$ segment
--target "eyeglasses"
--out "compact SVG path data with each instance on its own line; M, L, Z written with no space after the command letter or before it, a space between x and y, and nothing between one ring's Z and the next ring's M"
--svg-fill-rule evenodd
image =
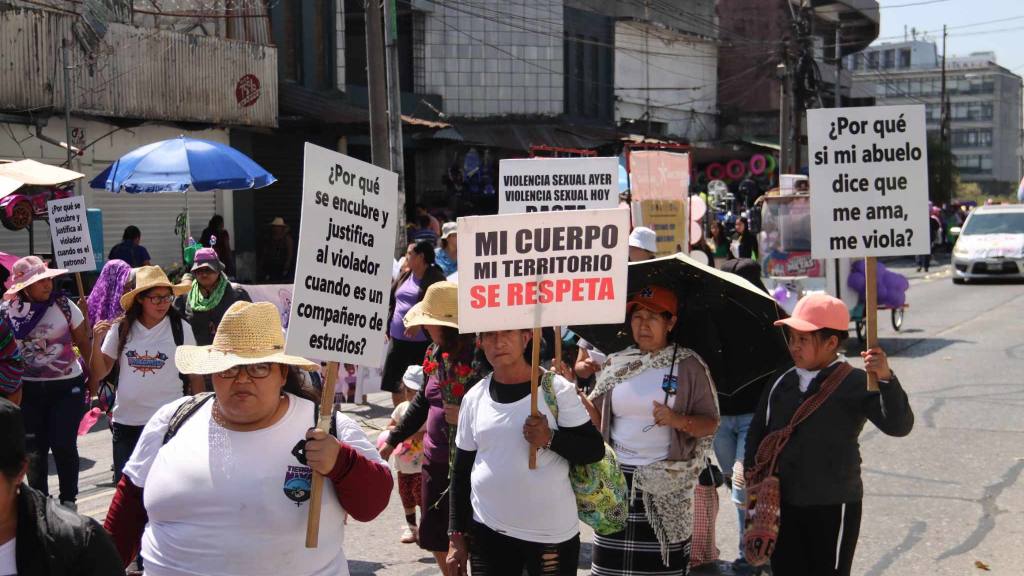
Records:
M249 378L258 379L266 378L271 372L272 363L257 363L255 364L249 364L242 366L235 366L222 371L217 374L224 379L233 379L238 377L243 367Z
M164 303L171 303L176 298L172 293L171 295L159 296L146 296L143 298L147 300L154 305L158 305Z

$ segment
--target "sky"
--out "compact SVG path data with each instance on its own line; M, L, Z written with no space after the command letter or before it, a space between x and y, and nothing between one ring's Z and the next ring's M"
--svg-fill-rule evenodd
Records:
M1020 75L1024 75L1024 51L1021 46L1021 38L1024 34L1024 0L879 0L881 33L876 43L902 41L905 27L908 35L911 28L915 28L920 32L927 32L929 38L935 41L941 55L942 29L944 24L948 26L947 52L949 56L960 56L979 51L992 51L996 53L997 63Z

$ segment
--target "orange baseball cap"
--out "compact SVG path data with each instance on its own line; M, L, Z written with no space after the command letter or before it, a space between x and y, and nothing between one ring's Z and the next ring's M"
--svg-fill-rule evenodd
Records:
M644 288L635 294L629 301L627 305L627 314L631 314L636 307L639 306L657 313L667 312L674 316L678 314L678 300L674 291L658 286L653 285Z
M814 293L803 298L798 302L791 317L773 323L777 326L786 326L802 332L811 332L823 329L830 329L844 331L849 329L850 316L847 307L841 300L824 293Z

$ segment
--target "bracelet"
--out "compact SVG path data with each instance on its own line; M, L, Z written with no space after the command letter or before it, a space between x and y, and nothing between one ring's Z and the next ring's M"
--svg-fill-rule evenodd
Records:
M555 434L555 430L551 430L551 435L549 439L545 445L542 447L546 450L550 450Z

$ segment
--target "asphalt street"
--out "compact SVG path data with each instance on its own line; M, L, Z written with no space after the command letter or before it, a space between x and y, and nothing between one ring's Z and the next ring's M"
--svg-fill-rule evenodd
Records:
M933 268L929 274L918 273L907 259L886 264L912 278L903 330L895 333L886 316L880 316L880 343L890 353L892 366L910 395L917 421L912 435L901 439L887 437L868 424L861 438L865 489L864 517L853 573L866 575L897 574L961 575L985 573L1011 575L1024 573L1024 481L1024 417L1024 285L1000 283L952 285L947 265ZM352 574L407 575L437 574L432 557L411 544L398 543L404 519L396 492L385 513L369 524L350 521L344 545ZM102 520L112 494L110 436L102 422L79 441L82 460L80 510ZM345 406L373 438L390 415L390 398L376 393L368 406ZM726 561L736 557L736 512L722 490L717 542ZM589 573L590 533L584 530L580 574ZM854 365L859 365L859 347L854 337L849 348ZM57 484L51 464L51 487Z

